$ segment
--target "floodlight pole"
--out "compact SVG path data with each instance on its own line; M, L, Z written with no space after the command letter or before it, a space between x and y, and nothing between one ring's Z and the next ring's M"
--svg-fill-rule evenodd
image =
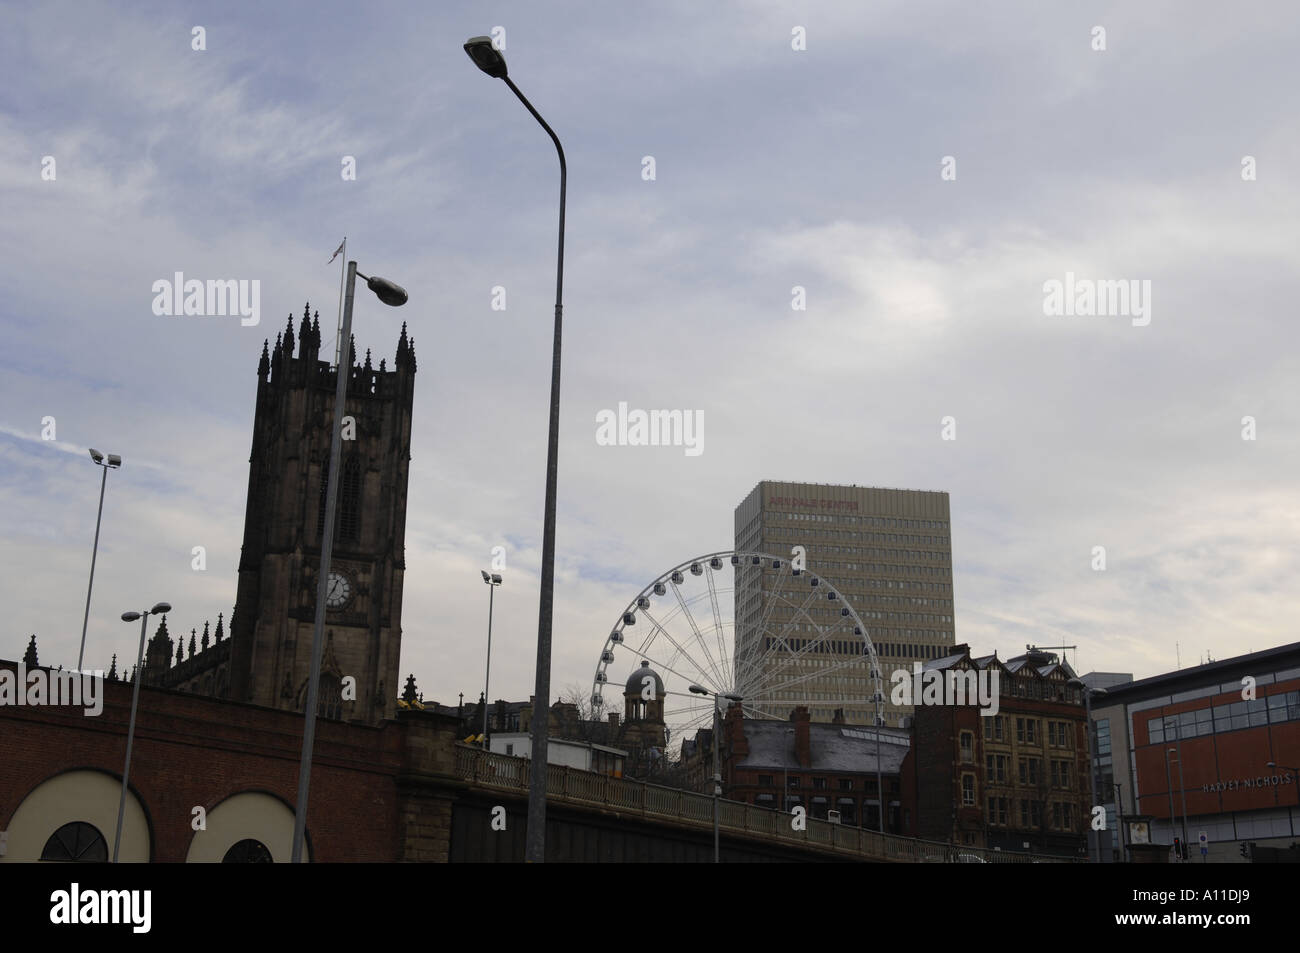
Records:
M88 586L85 613L83 620L83 629L77 667L77 672L81 672L84 660L84 651L88 624L88 620L97 554L98 541L100 534L103 504L105 492L107 473L110 468L114 468L110 462L106 463L99 459L95 459L93 451L92 458L97 465L101 466L103 471L97 516L96 528L92 552L92 561Z

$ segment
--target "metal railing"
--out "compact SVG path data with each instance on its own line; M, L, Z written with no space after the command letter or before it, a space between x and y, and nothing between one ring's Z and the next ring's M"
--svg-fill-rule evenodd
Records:
M722 800L719 811L719 829L732 834L768 840L838 855L856 855L856 859L921 863L1066 863L1083 862L1072 858L993 850L926 841L805 817L803 830L795 830L788 814L740 802ZM634 779L618 778L553 764L547 770L548 800L634 814L649 820L712 831L713 799L709 795L658 786ZM456 776L473 785L527 795L529 782L528 759L502 755L458 743L456 747Z

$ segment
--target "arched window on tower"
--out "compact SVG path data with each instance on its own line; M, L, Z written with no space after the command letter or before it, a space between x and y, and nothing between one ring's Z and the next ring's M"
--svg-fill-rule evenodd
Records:
M325 515L328 486L328 464L322 466L320 481L320 486L317 533L316 534L318 539L323 539L325 522Z
M337 541L359 542L362 481L360 459L355 453L341 462L342 477L341 493L336 503L338 522L336 526ZM317 536L323 539L328 488L328 468L322 470L320 489Z
M340 504L340 523L339 532L341 540L355 542L359 541L359 528L361 504L361 469L359 456L354 454L348 457L343 466L342 493Z
M341 681L335 676L327 673L321 675L319 686L318 709L318 717L339 721L342 717Z

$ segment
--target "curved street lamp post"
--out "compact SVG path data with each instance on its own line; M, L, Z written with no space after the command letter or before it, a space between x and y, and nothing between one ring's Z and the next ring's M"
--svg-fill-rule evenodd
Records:
M554 557L560 392L563 271L567 169L563 148L555 133L509 77L504 58L489 36L477 36L467 41L463 47L478 68L491 77L503 80L547 133L556 147L560 165L560 198L549 427L535 693L536 703L544 713L549 705L554 576ZM525 854L526 862L544 863L547 771L547 730L532 731L530 778Z

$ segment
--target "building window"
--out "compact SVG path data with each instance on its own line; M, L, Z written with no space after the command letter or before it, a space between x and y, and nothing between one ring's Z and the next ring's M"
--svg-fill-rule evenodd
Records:
M758 777L758 784L761 786L773 786L773 775L760 775Z
M1021 799L1020 804L1020 826L1023 828L1028 828L1030 824L1029 801Z
M319 684L318 717L335 720L342 719L341 681L336 677L328 673L321 676Z
M223 857L222 863L273 863L273 858L268 848L258 840L249 838L240 841L230 847Z
M508 756L513 756L513 749L514 745L512 743L508 743L505 747L505 754Z
M1016 718L1016 741L1020 743L1025 743L1025 718Z
M827 786L827 778L815 778L813 780L813 789L825 789Z
M962 779L962 797L964 806L970 806L975 804L975 783L974 776L970 774L963 774Z
M361 468L359 456L354 454L349 457L343 467L342 493L340 503L340 539L344 541L357 542L359 538L361 503Z
M800 778L797 776L791 776L788 778L787 787L790 789L797 789L800 785Z
M105 839L97 828L86 822L79 821L62 825L49 838L44 846L40 857L40 861L94 863L108 862L108 852Z
M853 781L850 779L839 779L838 786L840 791L849 791L853 790Z
M336 528L339 541L358 542L361 505L361 468L359 455L353 454L343 461L341 468L342 474L341 493L336 504L339 521ZM328 465L322 468L320 488L317 536L323 539L328 488Z
M964 730L960 735L961 760L968 763L973 761L973 733Z

